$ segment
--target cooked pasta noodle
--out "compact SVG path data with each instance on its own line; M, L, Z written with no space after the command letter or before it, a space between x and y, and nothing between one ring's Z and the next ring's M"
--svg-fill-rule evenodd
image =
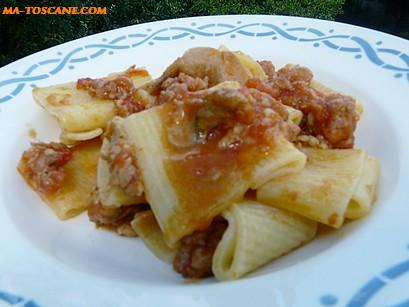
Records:
M34 143L23 154L17 169L28 184L51 208L60 219L68 219L87 209L89 218L96 226L112 230L121 236L139 237L158 258L173 265L174 270L187 278L202 278L213 275L220 281L237 279L313 240L319 223L340 229L346 219L358 219L369 213L376 199L380 174L380 162L362 149L354 149L355 130L363 111L363 105L352 97L337 92L314 80L312 72L307 68L291 64L277 70L270 61L257 61L241 51L231 51L223 46L218 49L203 47L189 49L168 67L159 78L151 80L148 71L133 66L126 71L98 79L82 78L78 82L33 89L34 100L58 121L61 130L59 143Z

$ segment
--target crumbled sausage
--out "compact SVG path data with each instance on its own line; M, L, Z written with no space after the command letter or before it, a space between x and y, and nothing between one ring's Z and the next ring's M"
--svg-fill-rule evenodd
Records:
M170 126L168 136L169 142L177 147L187 147L193 144L204 144L211 140L219 139L219 149L238 151L248 145L257 143L260 150L264 153L275 140L278 132L283 132L286 137L291 140L298 134L299 128L291 122L287 123L288 115L287 109L281 102L265 92L254 88L228 86L215 88L205 88L207 83L180 73L178 78L169 78L162 83L163 89L159 97L161 104L169 104L173 106L169 114ZM188 86L192 83L199 84L199 87ZM189 91L191 87L195 91Z
M131 197L136 197L142 195L144 188L141 179L141 174L140 170L137 165L136 158L129 146L124 143L117 143L110 146L108 158L108 162L110 166L111 178L110 184L114 186L120 187L125 193L127 195Z
M271 61L268 61L265 60L261 61L257 61L258 63L262 68L264 72L267 76L268 80L273 80L275 75L275 68Z
M174 269L186 278L201 278L213 275L212 272L212 260L214 252L224 233L227 227L227 221L223 220L214 220L209 228L203 231L196 231L192 234L185 237L181 240L181 244L174 259L173 265Z
M141 171L138 166L137 159L129 144L127 142L125 136L121 134L121 131L115 130L116 121L112 121L107 128L106 137L111 141L107 152L101 153L101 158L108 162L110 173L110 185L119 187L128 197L137 197L142 195L144 190Z
M284 104L299 110L304 114L303 119L300 125L301 130L301 134L317 137L323 137L325 142L332 148L352 148L354 143L354 133L359 116L356 106L355 100L348 96L337 94L327 94L314 88L311 82L313 78L312 72L308 68L297 66L286 66L278 71L272 80L265 82L259 79L252 79L247 81L247 86L266 93L278 100Z
M24 177L33 187L33 189L41 193L49 194L57 191L62 185L66 176L64 167L72 158L72 153L70 149L63 144L55 143L32 143L31 148L25 151L22 156L21 163L21 171Z
M126 236L135 236L132 231L130 224L134 217L136 213L147 209L148 207L144 204L120 206L122 207L109 208L103 207L99 200L98 195L98 191L95 189L91 194L89 201L89 205L87 211L89 219L96 224L97 227L102 227L110 229L115 230L118 234Z
M115 104L116 113L118 116L125 117L143 110L144 106L141 102L136 99L136 89L130 77L134 74L135 67L132 67L124 73L113 79L102 79L82 78L77 81L77 89L87 90L90 96L101 99L112 100Z
M206 78L202 79L197 77L193 77L183 73L179 73L177 77L170 77L164 80L160 87L160 93L157 100L158 100L157 104L161 104L169 102L178 101L183 101L188 97L188 93L206 89L208 88L208 79Z

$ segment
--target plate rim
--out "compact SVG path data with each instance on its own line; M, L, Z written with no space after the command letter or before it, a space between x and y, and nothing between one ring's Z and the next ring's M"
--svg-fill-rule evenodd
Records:
M8 64L0 68L0 74L4 68L9 68L14 65L18 65L20 61L26 60L31 57L39 56L42 52L46 51L50 51L57 48L65 48L69 45L78 43L78 41L97 37L98 36L104 34L116 32L120 32L130 28L149 25L150 24L156 24L173 22L183 20L183 21L195 19L217 18L232 17L239 17L243 16L248 17L279 17L284 19L288 18L293 19L304 19L323 22L339 24L344 25L355 28L365 31L371 31L379 33L389 36L394 39L398 39L402 40L407 43L409 40L404 39L393 35L375 30L362 27L339 22L310 18L293 16L271 15L215 15L211 16L204 16L190 17L170 19L145 23L123 27L95 34L80 38L51 47L37 52L27 56L23 58ZM329 305L322 301L321 302L322 305ZM0 303L1 301L1 292L0 290Z

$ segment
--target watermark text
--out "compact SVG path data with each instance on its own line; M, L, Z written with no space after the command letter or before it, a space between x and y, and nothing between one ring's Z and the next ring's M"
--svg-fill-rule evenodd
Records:
M54 6L27 6L23 8L17 7L3 7L2 12L3 15L18 15L22 14L31 15L107 15L107 7L102 7L88 6L80 7L72 6L74 7Z

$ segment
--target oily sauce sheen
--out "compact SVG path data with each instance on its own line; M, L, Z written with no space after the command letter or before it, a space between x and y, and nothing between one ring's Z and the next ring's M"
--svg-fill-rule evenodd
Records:
M267 155L274 146L274 137L280 126L281 120L280 116L269 107L268 103L264 106L253 98L251 91L241 88L215 94L205 91L188 94L183 98L183 103L167 103L162 106L161 116L164 123L163 138L169 157L165 162L165 170L176 191L184 212L180 214L192 216L188 221L195 225L200 225L199 229L205 229L210 223L213 217L220 211L220 207L225 201L227 205L243 196L257 162ZM229 99L240 103L228 105L221 105ZM271 112L264 112L267 108Z

